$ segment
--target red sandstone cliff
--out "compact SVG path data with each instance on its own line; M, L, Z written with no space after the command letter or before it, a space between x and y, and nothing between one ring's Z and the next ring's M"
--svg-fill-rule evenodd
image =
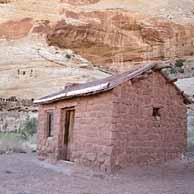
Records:
M38 1L32 0L1 0L0 5L0 47L4 52L0 52L0 72L2 72L0 79L0 96L23 95L35 97L41 95L43 90L45 94L48 92L58 90L63 86L65 82L83 82L100 78L106 76L95 69L95 66L101 66L110 68L119 71L125 70L131 65L144 62L171 59L193 55L194 47L193 49L194 28L192 24L194 20L192 9L193 2L186 0L179 1L175 0L168 1L154 0L150 1L144 0L139 1L131 0L61 0L57 1L49 0L42 0ZM75 53L71 51L64 51L63 49L72 49ZM26 74L18 74L18 69ZM52 45L57 47L53 50ZM76 53L83 57L76 56ZM85 57L88 61L82 60ZM190 25L185 23L190 21ZM62 50L57 50L57 48L62 48Z
M54 45L63 48L69 48L74 50L95 64L105 64L111 67L114 63L114 68L119 68L119 64L124 63L148 61L151 60L161 60L192 55L194 51L193 39L194 37L194 26L190 25L182 25L167 21L163 19L144 17L140 15L121 10L106 10L104 11L82 12L64 11L64 19L58 22L57 23L47 37L49 45ZM75 24L70 21L78 21Z
M78 0L74 1L70 0L61 0L62 3L67 3L73 5L84 5L96 3L100 1L101 0Z
M17 21L10 20L1 24L0 25L0 39L8 39L6 40L20 39L28 35L28 34L32 28L33 27L32 18L24 18L24 19Z

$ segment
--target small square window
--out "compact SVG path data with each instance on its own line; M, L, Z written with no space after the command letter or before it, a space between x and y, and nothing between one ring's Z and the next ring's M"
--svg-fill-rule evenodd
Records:
M153 110L152 116L158 121L159 121L161 116L160 112L160 108L156 107L154 107Z

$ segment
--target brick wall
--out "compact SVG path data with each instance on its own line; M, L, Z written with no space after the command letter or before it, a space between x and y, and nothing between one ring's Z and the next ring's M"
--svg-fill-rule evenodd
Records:
M114 168L119 168L128 166L131 164L145 164L165 161L171 159L180 158L186 147L186 134L187 128L186 107L183 103L182 95L177 95L177 91L171 84L166 82L165 78L160 73L154 73L145 79L132 82L130 81L114 89L113 94L114 94L113 101L114 106L113 111L113 140L114 144L113 151L112 164ZM160 107L159 113L161 117L153 117L153 107Z
M60 123L62 114L62 108L74 106L75 108L75 120L73 132L73 141L71 147L71 161L74 161L79 164L86 166L91 166L95 168L99 168L105 171L110 171L111 162L112 144L111 140L112 136L111 130L112 124L112 92L107 92L109 93L105 93L93 96L77 98L70 100L62 101L54 104L48 105L44 105L40 107L39 116L38 144L38 149L40 158L48 158L54 160L60 158L60 154L62 147L61 142L63 142L63 136ZM49 110L54 110L55 120L55 136L51 138L47 138L45 127L46 116L45 112Z
M153 73L143 80L131 81L126 82L109 92L86 97L75 98L71 100L62 101L48 105L40 106L39 117L38 144L38 151L41 158L48 158L54 161L61 158L63 137L63 133L61 125L62 115L62 108L75 106L75 121L74 125L70 160L79 164L96 168L106 171L118 168L123 168L133 164L137 165L160 162L176 158L180 158L186 147L186 127L187 123L186 114L186 108L183 102L182 96L177 94L177 90L169 83L165 79L160 73ZM53 109L55 120L54 137L47 138L46 127L46 112ZM159 108L160 117L153 116L153 108Z

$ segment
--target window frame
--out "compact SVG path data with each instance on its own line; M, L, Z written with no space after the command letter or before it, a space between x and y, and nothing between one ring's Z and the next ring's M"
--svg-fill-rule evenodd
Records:
M47 138L52 137L55 135L53 134L52 134L54 130L54 111L51 110L46 112L47 116L46 123L46 130Z
M68 131L68 133L66 139L67 137L66 141L64 137L64 144L67 143L68 143L68 139L70 134L69 133L73 132L68 130L70 129L71 126L73 131L74 126L75 118L75 109L76 108L73 107L65 109L65 127L64 125L65 129L64 128L65 132ZM73 116L70 114L73 113Z
M157 107L155 105L152 109L152 117L155 118L156 121L160 121L161 119L161 107Z

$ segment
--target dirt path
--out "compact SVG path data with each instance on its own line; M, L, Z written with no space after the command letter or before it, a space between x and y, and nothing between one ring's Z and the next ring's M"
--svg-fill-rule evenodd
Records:
M22 193L29 194L194 194L194 157L180 161L172 162L161 166L139 169L141 168L133 168L109 176L104 174L86 169L80 168L61 162L56 165L51 165L45 162L41 162L36 159L35 155L29 154L16 154L14 155L4 155L0 156L0 194L18 194Z

